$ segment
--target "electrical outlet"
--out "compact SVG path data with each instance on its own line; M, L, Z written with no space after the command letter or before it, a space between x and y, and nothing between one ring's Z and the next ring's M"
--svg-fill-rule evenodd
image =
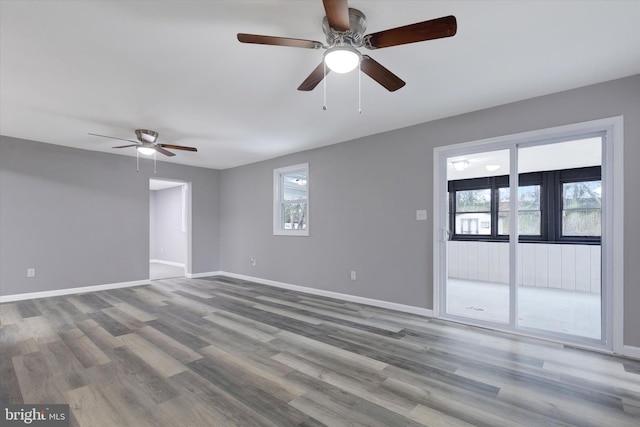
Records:
M28 278L32 278L36 276L36 272L35 268L28 268L27 271L27 276Z
M255 257L251 257L253 258L250 258L250 261L252 266L256 266L257 262L257 261Z
M350 273L350 277L353 281L357 280L356 271L351 271Z

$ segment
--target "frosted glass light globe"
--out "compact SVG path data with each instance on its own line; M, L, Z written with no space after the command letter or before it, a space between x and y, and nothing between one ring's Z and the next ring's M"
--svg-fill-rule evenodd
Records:
M147 147L137 147L137 149L140 154L147 155L152 155L157 151L153 148Z
M355 69L359 64L361 57L360 53L355 49L349 46L336 46L327 50L324 56L326 66L332 71L339 73L347 73Z

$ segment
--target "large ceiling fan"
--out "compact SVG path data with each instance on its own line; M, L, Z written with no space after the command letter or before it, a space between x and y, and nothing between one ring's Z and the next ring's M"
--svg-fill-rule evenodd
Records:
M239 42L314 49L326 49L322 63L303 81L297 90L312 91L330 71L341 73L349 72L359 66L362 71L391 92L397 90L406 85L404 81L369 56L360 53L357 48L364 47L371 50L453 36L457 30L456 17L449 16L364 35L366 28L366 16L361 11L348 7L348 0L323 0L326 15L323 21L323 31L326 36L327 44L318 41L241 33L237 35Z
M175 154L166 149L182 150L194 152L198 152L196 148L192 147L176 145L157 143L158 133L152 130L138 129L135 132L138 141L110 136L91 133L89 135L132 142L133 144L118 146L112 148L120 148L137 147L138 152L145 155L151 155L157 152L169 156L175 156Z

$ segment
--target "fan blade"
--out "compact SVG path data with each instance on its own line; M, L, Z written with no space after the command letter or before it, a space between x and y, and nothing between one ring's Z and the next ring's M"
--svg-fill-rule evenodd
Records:
M137 146L140 144L131 144L133 145L129 145L117 146L111 148L124 148Z
M440 18L382 31L366 35L363 39L365 47L372 49L381 48L447 37L455 35L457 30L457 23L454 15Z
M316 41L302 39L271 36L239 33L237 35L238 40L243 43L261 44L268 45L283 46L313 49L319 49L323 47L323 43Z
M325 72L324 60L314 69L311 73L302 83L297 89L301 91L311 91L321 82L325 75L329 73L330 69L327 67Z
M183 146L167 144L156 144L161 147L179 150L183 150L188 151L197 152L197 148L193 147Z
M323 0L326 16L330 27L338 31L348 31L350 27L348 4L347 0Z
M395 91L403 87L406 83L386 68L367 55L363 55L360 67L362 72L363 72L391 92Z
M156 151L167 156L175 156L175 154L163 148L158 145L156 145L155 148Z
M88 133L89 135L107 138L121 140L131 142L138 144L139 142L133 140L115 137L104 135L96 134L92 133Z

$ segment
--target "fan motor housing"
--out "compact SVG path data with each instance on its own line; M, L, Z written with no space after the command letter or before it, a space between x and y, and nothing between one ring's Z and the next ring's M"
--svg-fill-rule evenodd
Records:
M155 143L156 140L158 136L158 133L154 131L150 130L142 129L137 129L136 128L135 133L139 141L143 143Z
M340 43L348 43L355 47L361 47L363 44L363 35L366 29L366 17L364 13L357 9L349 8L349 13L350 29L346 31L338 31L330 27L326 15L323 20L323 31L326 36L328 46L331 46Z

